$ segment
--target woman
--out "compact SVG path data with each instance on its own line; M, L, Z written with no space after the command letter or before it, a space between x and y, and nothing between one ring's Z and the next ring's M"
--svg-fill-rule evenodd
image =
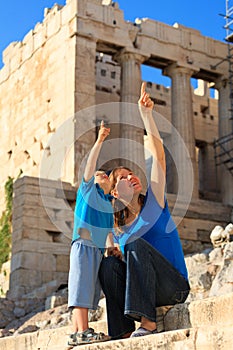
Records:
M110 175L112 186L111 194L115 197L115 230L117 239L123 254L122 260L113 255L102 260L99 273L100 281L106 298L109 334L113 339L147 335L157 333L156 318L156 306L183 303L186 299L190 290L185 262L181 244L176 227L171 217L165 196L165 174L166 168L163 144L152 115L152 111L154 104L145 90L145 84L143 82L139 102L139 110L147 132L153 159L150 184L145 197L141 194L142 188L141 181L130 169L123 167L115 168ZM134 321L142 322L140 326L136 331Z

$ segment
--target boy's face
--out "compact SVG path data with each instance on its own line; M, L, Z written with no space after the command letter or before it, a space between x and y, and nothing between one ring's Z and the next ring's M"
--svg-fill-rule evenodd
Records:
M109 193L111 188L111 184L108 175L103 171L96 171L94 175L95 179L95 181L94 182L99 184L99 185L103 190L105 194L107 194Z

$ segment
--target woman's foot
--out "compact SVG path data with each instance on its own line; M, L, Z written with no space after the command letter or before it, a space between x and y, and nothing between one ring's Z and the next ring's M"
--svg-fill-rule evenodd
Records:
M132 333L130 337L130 338L134 337L138 337L148 335L159 333L157 331L157 329L151 330L145 329L144 327L140 327Z
M144 317L141 317L141 326L131 334L131 337L136 337L153 334L157 333L157 327L156 322L151 321L148 319Z
M152 331L156 329L157 327L157 326L156 322L154 322L142 316L141 319L141 327L146 329L147 330Z

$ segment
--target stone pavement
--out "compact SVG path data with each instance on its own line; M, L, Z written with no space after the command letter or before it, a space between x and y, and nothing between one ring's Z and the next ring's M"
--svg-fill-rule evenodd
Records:
M164 332L154 335L132 339L128 339L75 347L73 349L98 350L116 349L149 350L153 349L168 350L228 350L232 349L233 339L233 322L232 318L233 310L233 292L222 296L207 298L206 299L159 309L160 320L159 325L160 330L164 329ZM71 330L70 326L34 332L0 339L0 349L9 350L63 350L67 349L66 343L68 335ZM97 331L107 332L105 320L89 324Z

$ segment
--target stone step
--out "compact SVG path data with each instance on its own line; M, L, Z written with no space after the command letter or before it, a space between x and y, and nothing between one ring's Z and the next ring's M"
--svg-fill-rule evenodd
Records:
M204 327L181 330L170 331L148 336L108 342L96 344L74 347L73 350L110 350L153 350L151 349L167 350L228 350L232 349L232 327L230 326L218 328L215 325L208 328ZM58 348L55 347L50 350L65 350L62 347Z
M233 293L229 293L216 297L212 297L200 300L193 301L189 303L178 304L170 308L167 312L165 307L165 312L163 312L164 318L164 330L171 330L185 328L201 327L204 326L208 327L213 325L218 326L224 325L227 326L233 326Z
M233 321L232 317L233 311L233 292L222 296L209 298L169 307L158 308L158 314L159 320L158 329L166 331L158 334L134 339L128 339L75 347L74 349L81 349L92 350L103 349L101 350L114 349L150 350L155 348L170 350L188 350L192 349L199 350L228 350L232 348L233 340L232 330L233 328ZM39 331L0 339L0 349L9 350L65 350L68 336L71 331L71 327L61 327L59 328ZM107 328L106 321L97 321L89 324L98 332L102 331L107 334Z
M98 343L74 347L73 350L125 350L151 350L153 349L168 350L228 350L232 349L233 339L232 330L232 326L212 326L206 327L201 327L163 332L158 334L142 337L119 340L115 340L102 343ZM54 330L49 330L22 335L1 340L0 349L5 350L67 350L67 339L68 331L67 327L61 327L58 332Z

